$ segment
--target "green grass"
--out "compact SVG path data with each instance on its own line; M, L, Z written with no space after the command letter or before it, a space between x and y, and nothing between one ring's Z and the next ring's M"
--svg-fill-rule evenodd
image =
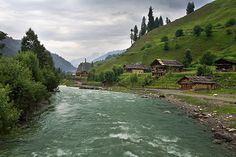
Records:
M143 37L139 40L124 54L116 58L111 59L104 62L95 68L98 72L110 70L113 64L123 65L129 63L142 63L149 66L152 61L156 58L171 59L183 60L184 53L186 49L191 49L195 63L204 53L209 50L213 53L218 57L225 57L236 58L236 44L235 35L227 35L225 30L229 29L236 30L236 26L224 28L224 24L231 18L235 18L236 12L236 0L216 0L191 14L175 21L165 26L156 29L152 31ZM204 31L200 37L195 37L192 32L193 27L196 25L201 25L203 28L210 23L214 25L214 32L212 38L206 38ZM170 50L165 52L163 49L163 42L160 41L163 36L168 36L169 40ZM178 38L173 37L177 29L184 29L185 36ZM175 49L176 44L180 45L180 49Z

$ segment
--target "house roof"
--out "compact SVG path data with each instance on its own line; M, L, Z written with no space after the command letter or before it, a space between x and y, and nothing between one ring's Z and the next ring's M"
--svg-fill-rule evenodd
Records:
M132 65L124 65L124 68L127 69L131 69L142 70L146 70L147 69L144 65L140 64L136 64Z
M236 64L236 60L224 58L222 58L215 61L216 64L222 64L220 63L225 62L231 64Z
M217 83L215 82L211 79L204 76L186 76L184 77L178 81L179 85L183 79L188 79L191 83L198 84L196 83L203 84L213 84Z
M178 61L176 60L171 60L159 59L155 59L152 63L151 65L154 65L158 63L161 65L165 66L176 67L183 67L184 65Z

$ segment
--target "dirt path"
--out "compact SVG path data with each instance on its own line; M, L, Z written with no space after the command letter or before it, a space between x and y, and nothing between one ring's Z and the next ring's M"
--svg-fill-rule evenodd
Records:
M236 106L235 102L236 104L236 99L223 97L215 96L211 96L199 94L192 94L184 93L183 91L179 90L162 89L147 89L147 88L144 90L149 91L153 91L166 95L170 94L171 95L185 96L189 96L197 98L201 98L213 100L218 100L227 102L232 103L234 103Z

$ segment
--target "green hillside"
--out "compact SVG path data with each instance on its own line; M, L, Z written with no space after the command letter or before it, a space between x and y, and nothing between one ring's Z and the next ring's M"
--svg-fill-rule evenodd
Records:
M236 0L217 0L209 4L208 4L189 15L175 21L165 26L160 27L150 32L135 43L127 52L116 58L114 58L98 64L96 70L99 72L109 70L113 64L119 64L121 65L129 63L142 63L148 66L155 58L172 59L176 59L182 61L186 49L191 49L193 56L195 62L197 62L202 55L207 51L211 51L213 53L218 57L225 57L236 58L236 42L235 38L236 34L236 25L229 27L225 28L225 23L230 19L236 17ZM203 31L200 37L195 37L193 34L193 28L195 25L199 25L203 28L209 24L213 24L213 36L208 39ZM160 41L163 36L168 36L169 40L169 44L170 50L166 51L163 49L164 43ZM179 29L183 29L185 35L176 39L175 32ZM235 33L229 35L225 32L229 29ZM180 45L178 47L176 50L176 45Z

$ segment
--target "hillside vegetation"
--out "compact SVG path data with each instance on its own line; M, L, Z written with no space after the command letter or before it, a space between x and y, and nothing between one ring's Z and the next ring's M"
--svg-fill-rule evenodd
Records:
M127 52L115 58L113 58L102 63L97 64L96 70L98 72L110 70L114 64L122 65L129 63L140 63L148 65L156 58L171 59L176 59L183 62L183 57L186 49L191 49L193 57L195 63L197 63L199 59L206 51L210 51L215 54L218 58L223 57L232 58L236 58L236 26L225 27L225 23L231 18L235 18L236 12L236 0L217 0L209 4L208 4L192 13L169 24L155 29L144 36L140 40L136 41L134 45L126 51ZM207 37L203 31L199 37L194 36L193 31L194 26L199 25L203 28L209 24L213 25L213 37ZM165 36L169 38L168 44L170 49L167 51L163 50L164 42L161 42L161 38ZM184 36L176 38L174 33L179 29L183 29L184 33ZM229 30L234 33L231 34L225 33Z

